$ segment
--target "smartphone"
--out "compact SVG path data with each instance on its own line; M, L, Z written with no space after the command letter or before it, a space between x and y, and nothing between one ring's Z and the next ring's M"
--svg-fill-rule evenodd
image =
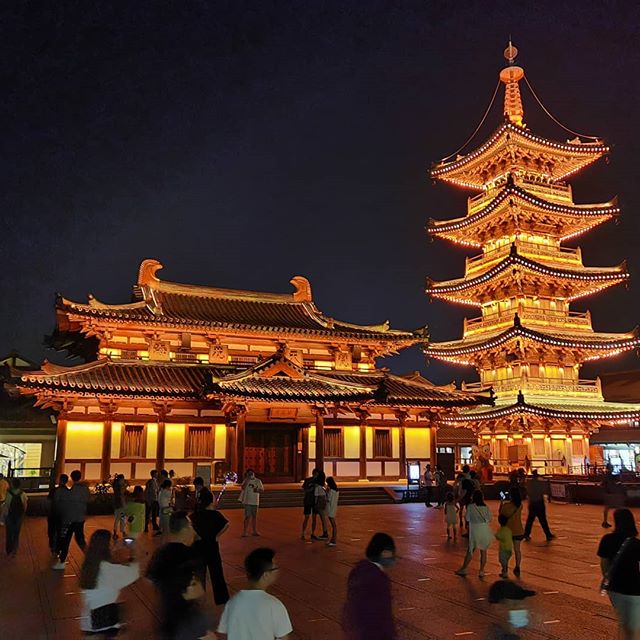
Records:
M134 539L130 537L125 537L123 540L124 544L126 545L130 545L134 543Z
M500 497L502 501L509 499L509 493L504 491L500 491L499 494Z

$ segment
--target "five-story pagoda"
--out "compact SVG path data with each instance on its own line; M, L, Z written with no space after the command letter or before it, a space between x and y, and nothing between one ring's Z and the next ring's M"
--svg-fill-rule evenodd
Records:
M465 320L462 340L428 344L426 356L454 363L475 366L481 381L466 388L492 387L497 396L496 407L476 409L443 419L446 424L471 427L479 436L480 444L490 444L496 467L505 470L511 462L531 462L533 466L569 470L581 468L588 456L589 434L602 425L637 419L640 407L604 402L599 381L580 379L581 363L634 349L640 342L638 330L623 334L594 332L589 311L581 313L570 310L570 303L628 280L625 262L613 267L584 267L580 248L563 247L563 242L615 217L619 212L615 199L601 204L575 205L571 188L565 179L608 153L610 148L596 138L556 142L534 135L525 124L519 84L525 71L514 63L518 51L510 42L504 54L508 64L499 75L505 89L503 123L484 144L470 153L437 163L431 170L432 178L480 192L469 199L467 215L459 219L428 222L428 234L482 250L478 256L467 258L464 278L440 282L427 280L427 293L433 297L478 308L480 316Z

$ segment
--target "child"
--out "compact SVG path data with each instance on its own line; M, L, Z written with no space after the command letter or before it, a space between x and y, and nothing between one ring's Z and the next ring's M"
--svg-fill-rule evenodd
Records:
M449 492L446 497L446 500L444 508L444 516L447 532L447 538L449 541L452 537L455 542L457 539L458 507L456 504L453 493Z
M138 485L134 489L132 496L132 500L127 502L125 509L125 513L127 524L129 538L135 540L144 529L145 519L145 497L143 487Z
M328 504L327 515L332 528L331 540L326 545L331 547L336 546L337 530L336 518L339 495L339 491L336 483L333 477L328 477L327 482L328 489L327 496L327 502Z
M501 578L508 578L508 563L513 551L513 535L511 529L506 526L508 521L507 515L501 514L498 517L498 521L500 526L495 535L496 538L499 542L499 560L501 565L502 571L500 575Z

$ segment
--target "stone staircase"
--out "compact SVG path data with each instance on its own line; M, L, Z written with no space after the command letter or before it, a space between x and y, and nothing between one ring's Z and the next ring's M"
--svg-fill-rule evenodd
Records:
M397 501L392 490L378 486L364 486L360 487L340 487L339 506L356 505L393 504ZM280 489L272 486L266 488L260 499L260 508L283 507L302 507L303 495L301 489L284 488ZM237 509L243 506L238 502L239 490L234 489L225 491L219 505L220 510L231 509Z

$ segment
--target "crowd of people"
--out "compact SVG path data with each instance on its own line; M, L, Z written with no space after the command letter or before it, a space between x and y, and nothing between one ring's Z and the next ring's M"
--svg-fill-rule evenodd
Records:
M116 475L112 481L114 518L112 530L96 529L87 545L84 530L90 493L78 470L63 476L49 494L48 535L54 570L64 569L73 537L85 556L79 576L82 593L81 630L88 636L114 637L123 625L119 591L142 577L137 557L137 537L150 530L164 538L147 565L144 576L154 584L160 601L160 621L156 637L179 640L226 638L230 640L285 640L292 632L292 624L284 604L267 591L278 579L279 570L274 550L262 546L245 556L246 588L231 596L225 579L219 541L229 528L229 522L217 507L217 500L202 478L195 478L189 513L176 507L175 489L170 472L153 470L145 486L128 487L124 476ZM490 587L488 601L499 605L503 618L490 629L491 640L518 639L517 630L528 625L528 614L521 602L534 594L509 580L510 560L516 559L511 571L516 578L522 574L522 543L530 540L536 518L548 542L554 539L547 520L545 500L549 486L534 470L529 477L514 473L508 491L502 492L495 527L477 475L465 465L450 487L440 467L425 469L426 506L442 507L447 539L456 542L459 536L467 539L464 560L456 574L466 577L474 557L479 550L479 577L485 578L489 550L495 541L501 579ZM342 625L348 640L393 640L398 637L392 609L391 584L387 572L396 562L396 545L390 535L379 532L371 538L363 558L349 573ZM623 640L640 640L640 542L633 515L627 508L614 509L614 530L603 537L597 552L601 562L603 592L607 592L618 615ZM337 513L339 490L335 480L316 468L302 484L303 517L300 538L304 543L323 542L330 547L337 546ZM0 476L0 513L6 529L6 552L12 558L18 550L20 532L28 501L17 477L8 482ZM266 489L253 470L246 471L239 498L244 510L242 537L261 535L257 528L260 497ZM208 581L211 585L213 601L225 609L216 624L202 604ZM613 505L605 502L604 524ZM523 526L525 501L529 510Z

